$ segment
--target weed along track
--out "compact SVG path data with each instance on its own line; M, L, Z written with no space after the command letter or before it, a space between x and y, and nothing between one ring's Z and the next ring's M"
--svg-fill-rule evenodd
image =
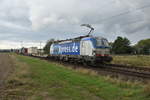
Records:
M105 65L103 68L103 70L109 71L117 73L126 75L130 76L134 76L138 78L141 78L150 80L150 69L149 68L139 67L133 67L121 65L119 65L113 64L115 65L111 64L107 64L109 65Z
M88 69L92 70L101 75L101 74L105 75L109 75L114 77L114 76L118 77L121 76L125 77L125 79L139 80L146 81L148 80L149 82L150 78L150 68L141 67L131 66L122 65L112 64L106 64L93 66L87 65L85 66L84 64L84 66L81 64L76 63L76 64L68 62L59 61L59 63L63 64L63 65L67 66L71 67L70 66L75 69L82 68ZM38 57L34 56L34 57L50 61L54 61L54 62L58 63L58 61L51 59L49 59L45 57Z
M137 70L146 72L150 72L150 68L145 67L141 67L129 66L117 64L107 64L107 66L117 67L120 68L124 68L132 70Z

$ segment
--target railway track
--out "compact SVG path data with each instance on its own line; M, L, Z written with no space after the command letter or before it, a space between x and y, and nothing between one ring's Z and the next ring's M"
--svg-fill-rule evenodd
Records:
M110 71L116 73L122 74L130 76L134 76L139 78L148 79L150 80L150 68L141 67L129 66L122 65L112 64L105 64L107 65L103 65L102 68L102 69L106 71Z
M145 80L146 78L146 80L150 80L150 68L142 67L130 66L122 65L114 64L110 64L96 65L95 67L91 66L85 66L78 64L80 66L76 66L75 68L82 67L90 69L95 71L99 73L102 71L109 72L116 74L124 75L126 76L130 76L138 78L141 78ZM49 58L42 57L38 57L34 56L34 57L46 60L50 60L51 59L47 59ZM63 63L61 60L61 64L64 64L64 61ZM71 65L73 64L68 63ZM55 61L53 60L51 60L51 61ZM65 63L66 64L66 61Z

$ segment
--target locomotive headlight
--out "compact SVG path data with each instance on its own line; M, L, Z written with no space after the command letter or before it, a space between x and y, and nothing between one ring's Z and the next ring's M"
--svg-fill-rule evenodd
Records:
M95 55L96 55L96 50L93 50L92 54Z

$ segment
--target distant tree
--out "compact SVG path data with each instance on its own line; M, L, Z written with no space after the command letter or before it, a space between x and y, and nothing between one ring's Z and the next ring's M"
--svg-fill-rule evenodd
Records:
M150 54L150 39L144 39L146 40L141 40L136 44L138 45L135 45L136 50L138 54Z
M111 47L110 52L113 53L112 46L113 46L113 42L109 42L109 46Z
M111 46L113 46L113 42L109 42L109 46L113 47Z
M130 47L130 42L127 38L117 37L117 38L114 42L112 46L112 49L113 53L118 54L128 54L132 53L132 49L133 50L131 46Z
M51 44L55 41L54 39L50 39L50 41L49 39L44 47L44 51L47 55L48 53L49 55L50 49Z

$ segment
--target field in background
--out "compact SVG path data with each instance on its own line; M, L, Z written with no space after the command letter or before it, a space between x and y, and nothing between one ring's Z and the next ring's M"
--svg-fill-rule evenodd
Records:
M112 63L115 64L132 65L130 66L133 66L146 67L150 67L150 55L113 55L113 59Z
M149 100L150 94L150 89L141 84L137 83L123 82L118 80L114 80L108 77L104 77L100 76L93 72L89 72L88 70L84 69L79 70L79 71L71 69L69 69L61 65L34 58L22 56L14 55L12 55L15 63L16 67L14 70L7 83L7 88L5 92L3 93L6 93L7 97L11 98L24 98L27 100Z

